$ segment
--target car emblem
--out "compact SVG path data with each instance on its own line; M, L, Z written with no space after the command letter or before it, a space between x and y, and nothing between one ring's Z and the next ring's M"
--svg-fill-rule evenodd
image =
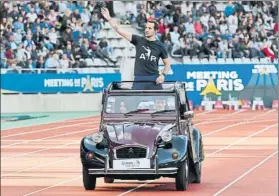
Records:
M129 148L128 153L129 157L132 157L133 155L133 149L131 148Z

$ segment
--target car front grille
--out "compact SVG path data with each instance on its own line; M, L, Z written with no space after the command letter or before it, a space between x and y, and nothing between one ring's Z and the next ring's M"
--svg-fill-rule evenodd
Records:
M116 157L119 158L146 158L146 152L147 152L146 148L138 147L122 147L124 148L117 149L116 152Z

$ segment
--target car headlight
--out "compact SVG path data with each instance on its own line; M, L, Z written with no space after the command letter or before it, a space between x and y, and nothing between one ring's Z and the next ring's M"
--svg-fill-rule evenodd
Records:
M169 142L172 138L172 133L169 131L164 131L161 135L162 140L166 142Z
M97 132L99 133L94 133L92 136L92 140L96 143L101 143L103 139L104 138L103 133Z

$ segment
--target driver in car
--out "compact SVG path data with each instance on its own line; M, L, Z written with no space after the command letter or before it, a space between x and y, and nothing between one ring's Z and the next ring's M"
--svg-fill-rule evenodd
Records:
M126 113L127 111L127 109L125 104L122 100L120 103L120 113Z
M155 109L158 111L167 109L166 108L166 100L157 99L156 101L155 99Z

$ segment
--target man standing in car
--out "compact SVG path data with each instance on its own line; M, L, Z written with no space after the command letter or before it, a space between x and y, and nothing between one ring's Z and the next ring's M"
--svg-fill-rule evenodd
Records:
M136 46L136 53L134 73L134 81L149 81L153 82L157 84L155 88L162 88L160 84L164 82L166 74L168 73L170 66L168 55L163 43L156 39L156 34L158 30L158 23L155 21L147 21L145 28L145 37L143 37L121 30L114 20L113 22L107 9L102 7L101 12L105 19L107 20L114 30L131 43ZM154 85L150 85L150 83L142 84L134 84L133 88L138 89L154 89ZM164 70L159 74L158 68L158 64L161 57L164 64Z

